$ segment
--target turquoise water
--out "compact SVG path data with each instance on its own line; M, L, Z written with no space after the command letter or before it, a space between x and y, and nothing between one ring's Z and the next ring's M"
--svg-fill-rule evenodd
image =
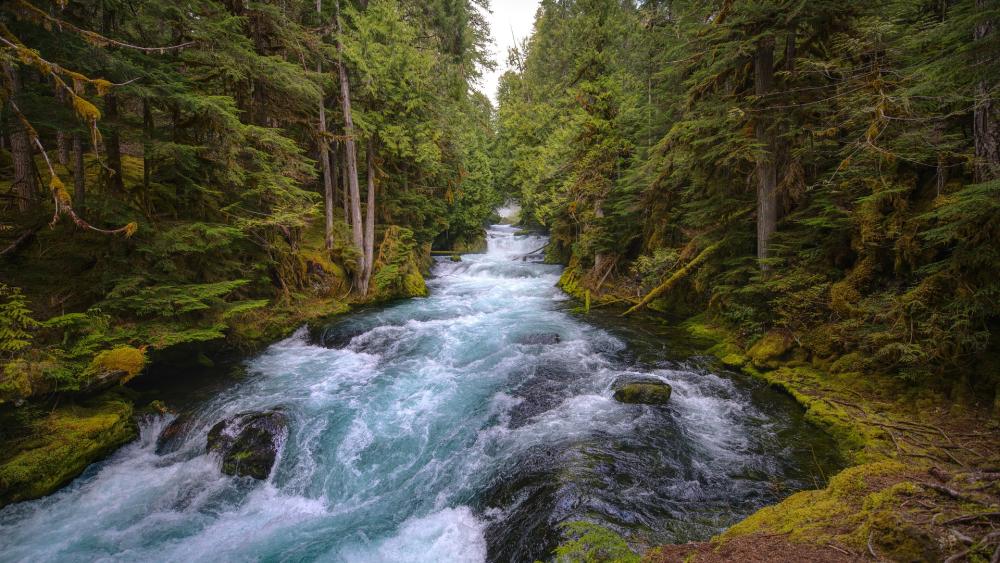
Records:
M213 396L193 401L189 429L178 449L157 455L156 438L171 416L144 422L138 439L50 497L0 510L0 560L7 561L528 561L549 556L559 539L558 523L576 518L598 522L624 533L635 546L706 538L761 506L802 488L815 486L835 461L815 454L832 450L829 439L804 422L799 408L783 395L694 359L672 358L661 337L596 315L579 317L555 285L560 268L517 258L545 244L543 238L515 235L512 227L491 228L489 253L437 264L429 298L410 300L350 317L311 340L303 330L248 362L249 377ZM239 412L283 407L292 424L271 477L265 482L221 475L218 458L205 454L206 431L217 421ZM667 407L624 405L610 399L614 380L629 376L655 377L673 384L675 394Z

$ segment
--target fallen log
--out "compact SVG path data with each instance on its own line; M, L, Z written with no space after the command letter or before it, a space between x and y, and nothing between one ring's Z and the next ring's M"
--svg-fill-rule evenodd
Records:
M626 316L634 312L643 308L664 293L668 291L716 251L721 246L721 242L716 242L703 250L694 258L684 266L678 270L664 282L652 290L637 304L624 312L621 316Z

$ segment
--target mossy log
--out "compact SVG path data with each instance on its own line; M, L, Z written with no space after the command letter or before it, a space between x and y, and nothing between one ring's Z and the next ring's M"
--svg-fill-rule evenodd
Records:
M644 307L671 289L681 280L709 257L721 246L721 242L717 242L707 247L687 264L678 270L664 282L652 290L637 304L625 311L621 316L626 316Z

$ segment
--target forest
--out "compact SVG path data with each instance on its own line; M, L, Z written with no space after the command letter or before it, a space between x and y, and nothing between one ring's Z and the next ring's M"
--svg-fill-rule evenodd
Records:
M18 0L2 6L4 126L3 353L6 357L0 400L8 403L55 391L74 391L135 375L157 352L226 338L236 348L253 348L314 312L337 310L334 303L371 301L423 291L419 262L433 243L446 248L476 243L500 199L491 168L492 124L488 99L467 87L486 63L484 45L488 31L474 5L459 1L347 3L210 1L188 3L116 1L32 3Z
M544 3L533 38L512 56L518 72L506 74L498 92L497 144L513 158L497 161L498 183L518 193L528 220L552 230L552 257L570 265L565 280L586 289L688 315L706 310L750 343L776 330L815 355L832 359L831 370L891 373L916 385L969 385L998 400L996 363L982 370L995 343L1000 287L997 283L1000 197L1000 111L995 100L1000 74L1000 43L992 28L998 6L986 1L904 2L647 2L635 5L596 1Z
M206 373L259 353L304 325L315 336L335 321L435 293L442 264L486 251L500 207L516 205L515 236L547 236L543 247L513 257L516 263L543 251L545 264L562 266L557 285L579 305L572 314L681 327L721 369L748 375L795 398L808 420L833 437L846 470L815 487L738 522L711 544L723 561L774 550L786 559L998 561L1000 538L994 530L1000 490L1000 121L1000 4L990 0L540 0L531 35L493 60L488 0L6 0L0 4L0 500L0 507L48 495L141 434L138 422L174 411L142 390L183 372ZM640 548L712 537L636 535L626 525L560 523L562 542L544 552L560 561L633 560ZM646 552L647 561L715 560L703 543ZM504 67L494 101L481 91L483 74ZM488 536L489 560L520 559L498 547ZM775 538L812 546L783 553Z

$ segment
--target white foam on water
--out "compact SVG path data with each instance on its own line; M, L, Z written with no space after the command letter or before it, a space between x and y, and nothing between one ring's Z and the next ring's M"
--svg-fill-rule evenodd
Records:
M315 345L304 327L247 362L249 377L206 401L188 417L186 440L164 456L155 453L156 438L171 418L161 416L144 422L140 438L53 496L0 509L0 561L128 561L313 560L411 562L434 561L480 562L487 558L487 526L509 517L516 509L474 503L500 480L518 477L518 462L538 451L557 453L579 445L642 438L667 422L675 425L688 453L690 474L650 489L629 488L623 506L655 494L698 501L701 475L723 476L726 465L766 466L750 448L746 420L767 421L727 379L709 373L681 370L631 370L613 358L626 344L608 332L580 322L559 307L565 297L555 286L561 269L523 258L547 242L540 236L516 236L512 226L490 228L487 254L464 256L462 263L438 262L429 298L409 300L344 319L339 348ZM207 431L219 420L244 412L279 408L289 416L289 432L270 478L264 482L221 475L218 457L205 453ZM613 382L623 377L655 377L674 385L674 396L667 408L619 404L611 398ZM532 345L533 336L557 334L560 341ZM655 461L672 452L647 448L648 459ZM572 479L574 468L559 472L558 480ZM607 460L584 462L579 467L598 467Z
M486 560L486 546L484 525L468 507L461 506L454 508L447 508L423 517L411 518L402 524L397 534L373 544L364 546L352 545L339 549L336 559L346 561L357 561L391 563L436 563L441 562L464 563L476 563Z

